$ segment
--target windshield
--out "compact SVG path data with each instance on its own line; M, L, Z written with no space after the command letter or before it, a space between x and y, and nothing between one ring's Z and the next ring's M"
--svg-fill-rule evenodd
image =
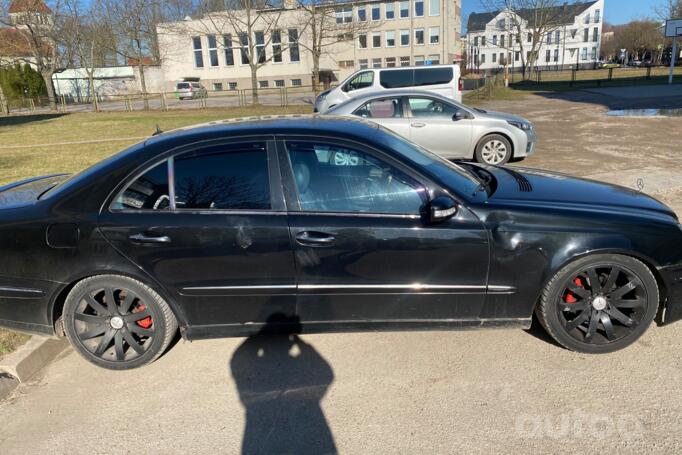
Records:
M484 183L473 173L468 171L462 167L437 155L418 145L411 142L382 126L378 128L386 135L387 141L386 145L409 160L419 165L426 170L440 181L450 187L459 194L469 199L476 196L478 188Z

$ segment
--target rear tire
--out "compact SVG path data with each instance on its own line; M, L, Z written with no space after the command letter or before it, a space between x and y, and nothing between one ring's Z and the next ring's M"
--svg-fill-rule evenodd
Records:
M657 313L659 304L659 289L655 278L647 266L638 260L628 256L607 254L585 257L565 266L547 283L536 310L538 320L552 338L568 349L579 352L596 354L612 352L630 346L647 330Z
M78 282L66 298L63 315L64 327L68 339L77 352L87 360L96 365L113 370L122 370L136 368L152 362L162 355L170 344L177 330L177 321L171 309L161 296L148 286L137 280L119 275L98 275Z
M476 147L475 154L476 162L493 165L501 165L505 164L511 159L513 154L512 150L512 146L508 139L501 135L497 134L491 134L481 139Z

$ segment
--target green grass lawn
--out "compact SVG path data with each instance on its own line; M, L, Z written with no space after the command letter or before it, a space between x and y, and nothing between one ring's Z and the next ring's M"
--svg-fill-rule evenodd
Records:
M54 173L70 173L77 172L143 139L129 139L149 137L156 129L156 125L165 130L222 119L259 115L310 113L313 109L307 105L295 105L287 107L257 106L224 109L157 112L82 113L0 117L0 185L30 177ZM28 339L26 335L0 330L0 356L12 351ZM69 142L96 141L108 140L108 142L72 144L63 144Z
M156 129L156 125L165 130L221 119L259 115L312 113L311 105L295 105L286 107L270 106L253 106L237 108L159 112L125 112L54 114L22 116L0 117L0 185L25 178L53 173L71 173L79 171L151 135ZM64 144L70 142L81 142L85 141L107 141L98 143Z

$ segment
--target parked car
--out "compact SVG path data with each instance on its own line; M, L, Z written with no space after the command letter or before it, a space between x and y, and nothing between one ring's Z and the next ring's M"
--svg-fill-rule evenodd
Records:
M75 176L40 177L0 187L0 326L48 335L65 334L77 352L96 365L123 370L152 362L168 348L178 328L185 339L249 335L270 330L292 330L305 333L362 330L450 329L480 327L530 327L533 312L552 337L568 349L589 353L609 352L630 345L647 329L661 306L664 323L682 317L682 228L670 208L650 197L629 189L545 171L448 162L378 125L359 119L314 117L245 121L224 121L157 135ZM349 157L346 162L335 162L337 154Z
M619 63L610 61L606 62L601 61L597 63L598 68L604 69L619 68L621 65Z
M524 118L508 114L471 108L436 94L415 90L372 93L354 98L328 111L330 115L354 116L369 119L388 128L421 146L447 159L466 159L494 165L504 164L512 159L520 160L534 153L537 137L532 124Z
M462 102L462 81L460 75L460 69L458 65L436 65L434 66L424 66L372 69L366 69L355 72L336 87L321 93L315 100L314 111L318 113L325 113L330 109L350 99L373 93L379 93L395 89L417 88L421 90L433 92L457 101Z
M638 67L642 66L642 62L639 60L631 60L628 62L628 66L634 67Z
M178 82L176 86L175 96L180 100L189 99L193 99L206 98L208 95L208 91L201 83L197 82Z

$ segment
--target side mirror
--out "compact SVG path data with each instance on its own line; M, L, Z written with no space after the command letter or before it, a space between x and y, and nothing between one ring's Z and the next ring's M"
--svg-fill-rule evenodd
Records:
M428 206L429 208L429 221L432 223L436 223L444 221L454 216L457 212L457 206L455 201L449 197L445 196L439 196L431 201Z
M469 118L467 114L463 111L460 110L455 113L452 118L453 121L458 121Z

